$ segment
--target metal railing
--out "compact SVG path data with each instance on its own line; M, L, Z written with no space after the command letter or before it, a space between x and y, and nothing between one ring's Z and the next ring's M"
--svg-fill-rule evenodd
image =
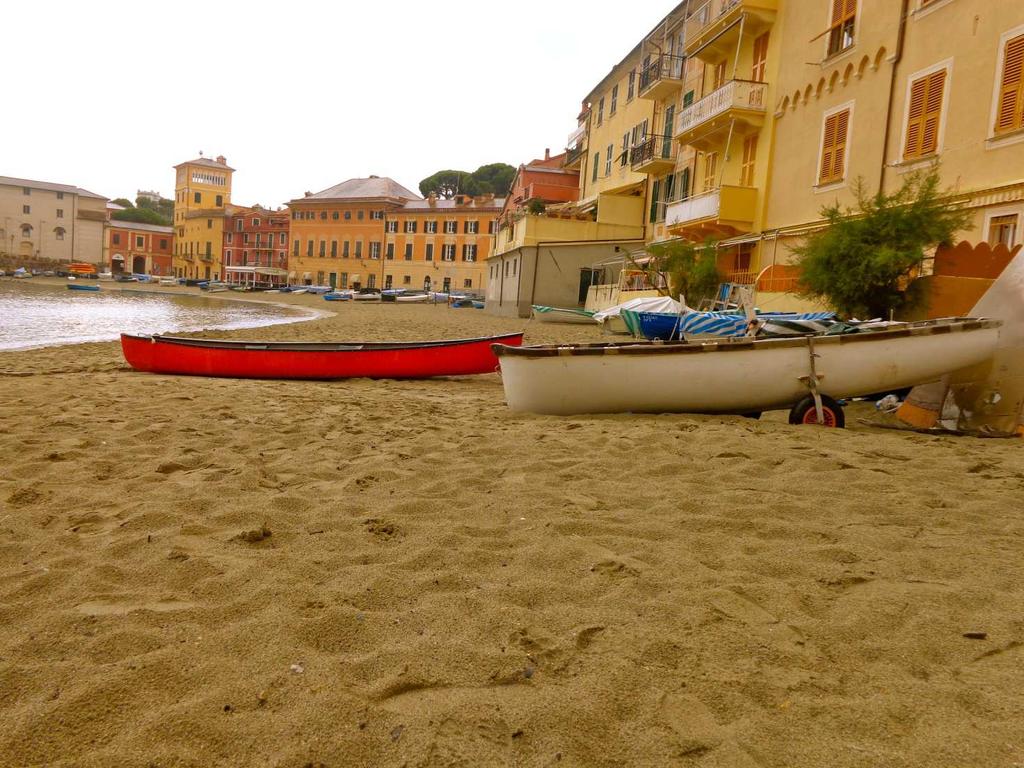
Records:
M674 162L677 153L676 144L672 137L662 136L652 136L630 149L630 162L632 170L654 161L661 160Z
M691 40L717 21L735 7L741 4L742 0L709 0L702 5L686 20L685 29L685 39L687 46Z
M676 224L708 218L716 217L720 209L721 199L721 191L719 187L708 192L692 196L684 200L668 205L666 211L666 221L669 226Z
M681 111L677 121L677 134L691 129L732 108L763 111L766 109L767 83L742 80L731 80L721 87Z
M584 149L582 145L569 147L566 151L566 156L563 164L567 166L575 162L582 156Z
M573 132L568 135L566 146L569 147L579 145L586 134L586 122L577 127Z
M662 54L655 57L641 70L639 82L639 90L641 94L663 80L671 80L678 81L682 79L685 65L685 57L667 54Z

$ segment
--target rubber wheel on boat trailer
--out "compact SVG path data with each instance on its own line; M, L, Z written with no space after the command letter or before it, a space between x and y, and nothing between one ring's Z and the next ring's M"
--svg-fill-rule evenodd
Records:
M803 424L814 425L819 424L813 396L807 396L799 402L790 410L789 419L790 424ZM824 422L823 426L837 428L845 428L845 416L841 405L834 399L826 395L821 395Z

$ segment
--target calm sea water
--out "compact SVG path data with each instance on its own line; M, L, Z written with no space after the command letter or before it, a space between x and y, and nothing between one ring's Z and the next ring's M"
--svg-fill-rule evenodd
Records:
M272 325L310 319L319 316L313 310L250 302L227 301L199 296L179 296L124 292L103 284L100 292L78 292L56 287L24 284L0 279L0 350L23 349L73 343L116 340L122 332L141 334L183 332L210 329L232 329Z

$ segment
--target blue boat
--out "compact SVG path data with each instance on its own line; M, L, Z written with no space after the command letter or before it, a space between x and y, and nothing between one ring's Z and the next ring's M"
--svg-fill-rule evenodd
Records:
M651 340L676 340L696 336L721 337L743 337L747 332L748 320L745 314L730 312L709 312L691 311L680 314L670 313L635 312L623 309L623 314L635 315L635 324L644 338ZM820 324L825 326L837 320L834 312L795 313L772 312L756 314L757 321ZM825 328L811 325L806 328L807 333L819 332Z
M96 292L100 291L100 286L96 285L71 284L70 283L66 286L68 290L81 291Z
M322 295L325 301L347 301L352 300L352 291L340 291L338 292L329 292Z

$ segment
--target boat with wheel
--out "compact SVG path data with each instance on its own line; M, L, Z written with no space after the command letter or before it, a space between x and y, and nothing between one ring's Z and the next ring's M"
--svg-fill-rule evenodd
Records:
M791 408L791 421L843 424L843 414L837 400L907 387L937 379L947 373L985 362L994 352L1001 323L991 319L949 318L915 323L899 323L857 333L780 338L717 339L701 342L607 343L496 348L507 403L513 411L561 415L586 413L671 412L752 414L775 409Z
M503 350L522 344L522 332L491 337L413 342L331 342L327 343L215 340L154 335L148 336L121 334L122 349L127 362L136 370L155 373L238 378L285 379L336 379L356 377L383 378L420 378L491 373L496 371L498 362L492 347L499 344Z

